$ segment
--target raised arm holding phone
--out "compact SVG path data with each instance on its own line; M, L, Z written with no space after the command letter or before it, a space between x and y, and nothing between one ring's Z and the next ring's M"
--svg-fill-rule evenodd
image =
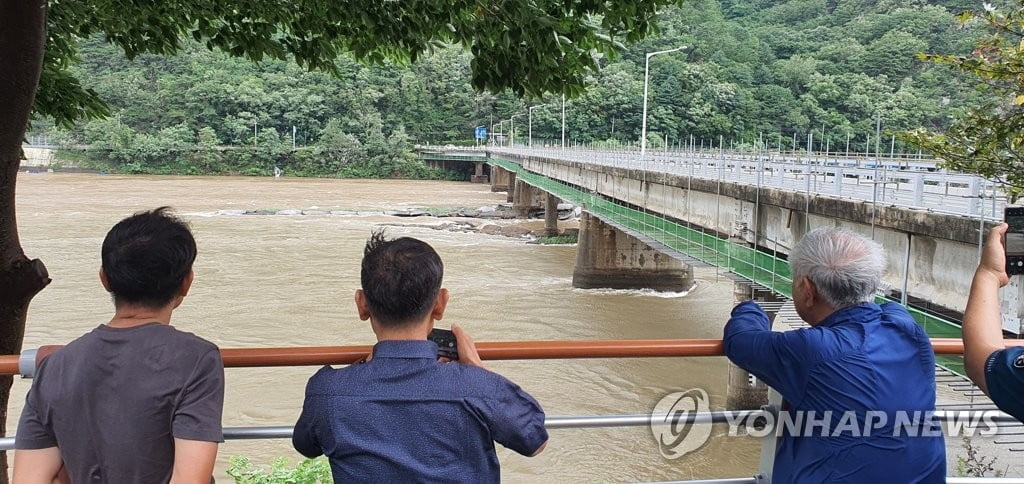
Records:
M1022 210L1020 216L1024 219L1024 207L1007 207L1007 224L1001 224L991 229L984 247L981 260L974 276L964 318L963 333L965 363L968 375L993 401L1001 410L1024 422L1024 347L1004 348L998 290L1010 282L1010 273L1022 273L1017 268L1018 249L1018 237L1024 237L1024 220L1017 220L1018 215L1014 209Z

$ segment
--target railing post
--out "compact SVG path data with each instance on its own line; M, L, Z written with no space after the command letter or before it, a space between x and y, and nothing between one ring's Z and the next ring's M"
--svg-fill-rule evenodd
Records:
M924 204L923 200L925 187L924 182L924 178L923 174L918 173L913 175L914 177L914 183L913 202L915 207L922 207Z
M979 208L980 201L979 198L981 181L979 177L976 176L971 178L969 185L969 199L967 212L970 214L979 213L981 212ZM949 182L947 178L946 182L948 187Z
M836 167L834 174L834 181L833 194L837 196L842 196L842 191L844 179L844 169L841 167Z
M768 404L762 407L765 412L773 417L770 422L765 423L774 425L773 431L762 437L762 444L760 456L760 461L758 474L756 478L758 484L772 484L774 462L777 451L779 422L779 416L782 405L782 395L773 389L769 388Z

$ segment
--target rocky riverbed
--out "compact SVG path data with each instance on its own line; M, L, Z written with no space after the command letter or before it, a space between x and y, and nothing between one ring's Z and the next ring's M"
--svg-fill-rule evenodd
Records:
M476 232L486 234L533 240L544 235L543 210L532 210L529 218L517 218L517 213L509 203L475 208L411 208L403 210L370 211L299 209L219 210L216 215L235 216L344 216L348 217L387 216L407 218L408 222L387 222L380 224L387 226L416 226L456 232ZM570 204L559 204L559 235L577 236L579 228L579 208Z

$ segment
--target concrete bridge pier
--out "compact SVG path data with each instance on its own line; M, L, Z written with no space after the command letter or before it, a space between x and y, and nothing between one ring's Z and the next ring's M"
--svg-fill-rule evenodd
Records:
M734 410L751 410L760 408L768 403L768 387L765 383L730 361L729 366L727 394L727 408ZM736 303L752 300L762 303L770 321L773 321L783 300L769 291L756 291L748 281L736 281L734 285L734 296Z
M510 204L515 201L515 183L516 181L515 172L508 172L509 176L509 183L507 191L509 195L505 197L505 202Z
M491 169L490 183L492 192L510 191L511 183L509 178L515 174L505 169L492 164Z
M553 237L558 235L558 215L557 210L559 199L552 194L547 193L544 201L545 217L545 224L544 235L548 237Z
M512 201L514 209L518 218L527 218L532 211L541 207L544 199L543 197L546 193L520 180L515 180Z
M576 265L573 274L573 286L579 288L648 289L679 292L691 288L694 284L692 268L675 259L652 248L643 242L585 212L581 216Z
M489 177L484 172L484 162L474 162L474 173L471 177L471 183L489 183Z

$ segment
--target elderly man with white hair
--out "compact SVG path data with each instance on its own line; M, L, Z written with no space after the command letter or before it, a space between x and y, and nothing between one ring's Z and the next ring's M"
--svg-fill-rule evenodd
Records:
M790 252L793 300L798 315L812 327L784 332L773 332L766 312L753 301L737 304L724 331L725 352L729 359L778 391L784 398L783 411L777 420L776 433L779 438L772 479L781 483L944 483L946 470L942 430L930 416L935 407L934 355L928 336L900 304L873 302L887 263L880 245L852 231L836 228L820 228L807 233Z

